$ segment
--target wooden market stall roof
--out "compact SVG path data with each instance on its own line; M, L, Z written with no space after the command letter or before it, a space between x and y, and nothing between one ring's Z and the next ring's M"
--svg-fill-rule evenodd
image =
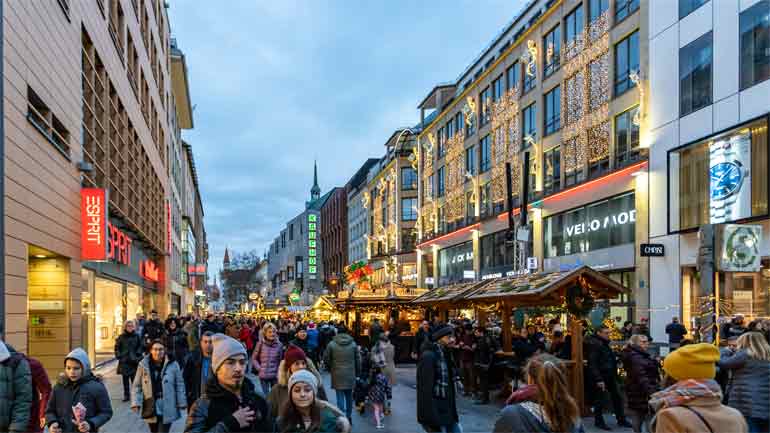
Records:
M405 304L409 303L414 299L427 292L427 289L409 287L398 283L392 283L392 291L389 282L387 285L376 287L372 289L359 289L351 291L342 291L338 292L335 302L336 307L340 310L356 306L365 305L392 304Z
M474 281L470 282L459 283L436 288L425 293L410 301L415 304L430 304L435 305L445 303L450 303L456 299L462 298L462 296L470 291L474 290L488 282L489 281Z

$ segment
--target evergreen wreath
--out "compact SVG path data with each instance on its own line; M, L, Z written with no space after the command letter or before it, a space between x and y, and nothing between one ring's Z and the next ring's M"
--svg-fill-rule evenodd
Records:
M564 306L569 313L577 317L585 317L592 311L595 306L595 300L588 290L585 290L581 284L576 284L567 289L565 301L565 306Z

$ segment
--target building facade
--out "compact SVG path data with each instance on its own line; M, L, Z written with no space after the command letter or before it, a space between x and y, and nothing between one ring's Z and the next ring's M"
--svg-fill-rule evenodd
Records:
M347 215L347 187L335 187L329 193L329 197L320 209L320 240L323 247L321 257L324 271L323 276L323 284L330 293L335 293L341 286L341 282L344 277L343 270L348 261L348 251L347 230L348 226Z
M636 175L647 165L648 152L640 138L646 122L643 107L647 58L646 1L546 0L530 2L454 82L435 86L420 105L424 127L419 136L419 210L418 279L421 286L438 287L533 271L560 271L587 264L632 288L632 294L611 302L611 317L630 321L648 316L648 265L638 254L638 243L647 241L647 187ZM510 223L507 211L509 190L513 216ZM506 178L506 164L510 164L510 190Z
M650 2L648 43L650 48L649 105L647 120L649 130L650 154L649 186L650 194L650 241L662 246L663 257L651 258L651 302L654 307L651 323L653 339L665 339L665 327L673 316L680 317L693 333L706 337L714 323L742 313L749 320L770 316L770 220L768 216L768 116L770 106L770 0L704 1ZM711 238L708 227L712 227L717 236L712 245L717 260L710 264L698 250Z
M367 260L367 238L369 231L369 214L368 209L363 206L363 199L366 192L367 176L372 166L379 161L375 158L369 158L350 180L347 185L347 209L348 231L348 241L347 245L348 253L348 260L345 265Z

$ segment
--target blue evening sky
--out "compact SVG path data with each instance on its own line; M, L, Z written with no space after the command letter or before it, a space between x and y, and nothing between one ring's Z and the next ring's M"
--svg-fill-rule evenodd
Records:
M177 0L169 3L172 34L187 57L195 130L183 131L183 137L192 145L201 188L210 253L210 276L220 269L225 246L237 251L257 250L263 253L288 220L303 210L312 182L313 159L318 158L321 191L345 184L367 157L382 157L385 141L397 127L414 125L420 120L417 106L435 84L454 80L520 10L524 0L375 0L282 0L278 1L234 0Z

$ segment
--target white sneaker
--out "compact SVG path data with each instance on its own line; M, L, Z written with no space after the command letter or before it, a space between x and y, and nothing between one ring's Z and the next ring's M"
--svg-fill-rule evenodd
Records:
M386 427L382 424L378 424L376 427L376 429L383 429Z

